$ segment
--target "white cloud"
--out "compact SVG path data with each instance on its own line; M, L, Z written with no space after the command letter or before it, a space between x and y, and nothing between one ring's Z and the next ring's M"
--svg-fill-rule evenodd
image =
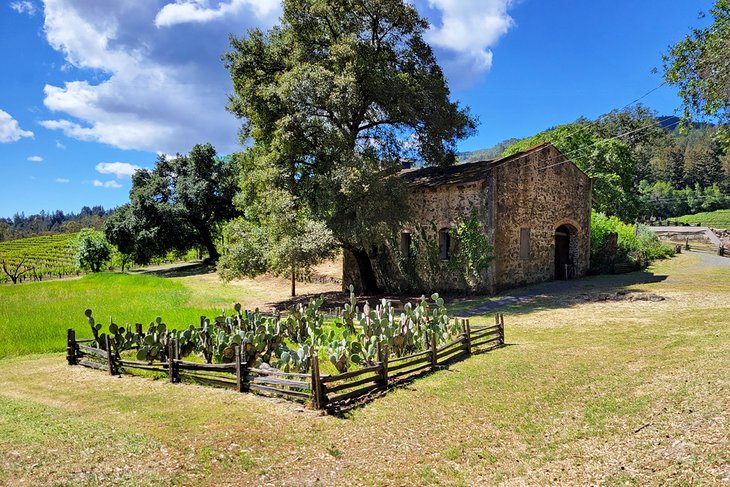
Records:
M64 81L46 85L44 105L55 114L40 122L42 126L79 140L99 142L119 148L170 154L189 151L194 143L211 142L222 154L238 149L237 132L240 122L225 110L232 87L229 74L219 57L229 49L228 34L243 35L252 27L266 29L275 24L281 11L279 0L122 0L114 1L84 0L44 0L44 30L48 43L63 56L67 69L56 72ZM420 12L432 19L434 26L427 34L446 70L457 81L465 73L482 74L492 65L492 47L514 24L507 11L515 0L413 0Z
M55 143L56 147L63 150L66 150L67 147L58 140L56 140Z
M263 18L279 10L279 0L232 0L228 2L220 2L216 8L209 8L206 0L179 0L174 3L167 4L158 12L155 18L155 26L160 27L167 27L178 24L187 23L203 23L221 19L227 16L237 14L247 8L252 9L256 17Z
M114 180L103 182L99 180L93 180L91 184L95 187L112 188L120 188L123 186Z
M56 177L55 182L63 184L69 183L70 181L70 179L64 178L57 178Z
M447 60L447 64L453 64L477 73L483 73L491 68L493 59L492 46L514 26L514 22L507 10L514 4L516 0L427 0L429 7L440 12L441 16L440 22L434 23L425 38L435 47L443 49L455 57Z
M137 170L142 169L140 166L122 162L117 162L107 163L103 162L96 165L96 171L102 174L111 174L115 175L117 179L131 178L131 177Z
M232 0L210 8L224 12L205 23L181 24L170 21L163 30L154 25L157 16L170 2L166 0L128 0L117 2L101 2L90 0L45 0L45 34L50 45L63 54L66 62L74 67L89 70L83 78L45 87L45 106L59 115L40 122L46 129L62 131L66 136L80 140L100 142L124 149L133 149L167 153L188 152L194 143L211 142L222 154L236 149L239 121L225 110L228 93L232 91L229 74L219 57L228 50L228 33L242 35L253 25L272 26L279 9L271 10L274 1ZM208 2L196 2L200 9L208 9Z
M36 11L37 11L35 6L32 2L25 0L21 1L10 2L10 8L21 14L26 13L31 16L35 15Z
M41 162L44 160L43 157L35 155L27 158L28 161L35 162Z
M32 137L34 136L33 132L24 130L21 129L18 122L8 113L0 109L0 143L4 143L15 142L25 137Z

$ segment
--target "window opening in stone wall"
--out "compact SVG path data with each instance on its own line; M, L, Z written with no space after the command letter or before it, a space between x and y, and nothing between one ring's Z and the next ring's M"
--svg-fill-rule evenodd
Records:
M439 232L439 252L441 260L447 260L450 258L451 248L451 237L449 229L444 229Z
M529 260L530 256L530 228L520 228L520 260Z
M407 232L403 232L401 235L400 244L400 250L403 257L408 258L411 256L411 252L412 238L411 233Z

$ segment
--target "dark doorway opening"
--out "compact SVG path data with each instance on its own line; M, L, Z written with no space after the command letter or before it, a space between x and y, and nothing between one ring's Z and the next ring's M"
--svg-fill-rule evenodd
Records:
M562 225L556 229L555 236L555 280L567 280L571 277L572 271L572 263L570 257L570 229L566 225Z

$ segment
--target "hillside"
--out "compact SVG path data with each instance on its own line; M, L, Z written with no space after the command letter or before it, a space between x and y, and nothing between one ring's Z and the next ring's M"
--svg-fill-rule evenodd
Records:
M730 210L719 210L712 212L706 212L682 216L676 219L684 223L698 223L704 226L713 228L730 230Z
M515 138L509 138L491 147L472 151L467 151L456 154L460 162L463 163L493 159L499 157L507 148L520 140Z

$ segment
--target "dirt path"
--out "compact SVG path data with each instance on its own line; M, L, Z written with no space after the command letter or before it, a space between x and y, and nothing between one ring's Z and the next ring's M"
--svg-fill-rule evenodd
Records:
M627 287L639 284L646 284L663 281L668 277L645 270L620 275L614 275L590 276L585 278L567 281L554 281L537 284L516 289L487 301L465 309L459 312L460 316L469 317L482 315L509 306L535 302L541 299L569 298L579 296L590 298L591 294L603 298L608 294L625 295ZM726 268L730 266L730 258L713 255L705 253L688 251L684 252L696 258L689 266L688 271L696 271Z

